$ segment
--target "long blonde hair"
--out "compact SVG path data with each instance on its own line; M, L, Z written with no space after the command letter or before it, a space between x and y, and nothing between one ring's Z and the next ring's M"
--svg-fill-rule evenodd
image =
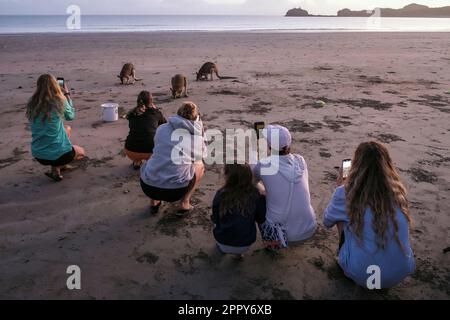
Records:
M347 205L350 222L351 227L361 241L364 224L364 217L367 206L371 208L373 214L372 227L377 237L376 241L379 248L384 249L387 242L387 234L389 227L389 222L393 222L395 240L401 246L398 236L398 223L396 217L396 209L400 208L402 212L411 224L411 218L409 210L406 190L400 180L400 176L394 166L387 148L382 144L376 141L361 143L354 154L352 166L347 180L345 184Z
M49 74L42 74L37 81L37 88L35 92L28 102L26 115L29 120L33 121L37 118L42 115L42 121L44 122L48 119L50 120L53 111L62 116L64 112L64 104L65 98L61 89L55 77Z

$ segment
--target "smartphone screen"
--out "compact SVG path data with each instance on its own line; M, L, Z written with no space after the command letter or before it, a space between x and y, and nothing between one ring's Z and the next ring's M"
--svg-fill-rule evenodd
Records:
M62 87L63 89L64 85L64 78L57 78L57 81L61 88Z
M352 162L351 159L348 159L344 160L342 164L343 172L343 177L346 178L348 177L351 167Z
M260 139L261 132L265 127L265 123L263 122L257 122L255 123L254 124L254 128L256 132L257 135L257 139Z

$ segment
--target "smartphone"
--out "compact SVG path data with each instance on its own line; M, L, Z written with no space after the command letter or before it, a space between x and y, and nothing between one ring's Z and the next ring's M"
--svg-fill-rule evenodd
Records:
M57 81L61 88L64 88L65 82L64 78L60 77L59 78L58 76Z
M257 135L257 139L259 140L261 135L261 131L265 128L265 122L257 122L255 123L254 124L254 130L255 130Z
M347 178L349 174L351 168L352 160L350 159L346 159L342 161L343 174L343 178Z

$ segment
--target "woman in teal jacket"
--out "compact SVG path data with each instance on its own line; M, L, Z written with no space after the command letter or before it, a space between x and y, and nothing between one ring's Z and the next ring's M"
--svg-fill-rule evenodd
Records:
M66 168L69 163L75 160L81 160L85 155L84 149L78 146L72 145L70 138L71 128L68 126L64 126L64 120L69 121L75 119L75 110L67 87L61 88L56 79L52 75L44 74L39 77L36 91L27 104L27 117L30 122L30 126L32 133L32 141L31 148L33 157L41 164L47 166L51 166L51 171L46 173L47 176L56 181L62 181L61 170Z

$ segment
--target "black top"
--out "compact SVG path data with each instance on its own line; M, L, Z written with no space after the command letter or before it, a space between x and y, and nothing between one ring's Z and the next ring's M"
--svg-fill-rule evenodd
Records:
M256 241L256 235L257 231L255 223L261 224L265 222L266 210L266 200L264 196L260 195L256 189L255 200L251 202L253 206L250 211L250 215L246 216L235 210L220 218L219 212L220 204L224 190L224 187L217 192L213 201L212 214L211 219L215 225L213 232L215 238L218 243L225 245L237 247L244 247L249 246Z
M125 147L129 151L141 153L152 153L154 146L154 136L158 127L162 124L167 122L162 113L159 109L152 108L148 108L144 113L140 115L132 114L132 113L128 115L129 125L130 131L128 136L126 140Z

